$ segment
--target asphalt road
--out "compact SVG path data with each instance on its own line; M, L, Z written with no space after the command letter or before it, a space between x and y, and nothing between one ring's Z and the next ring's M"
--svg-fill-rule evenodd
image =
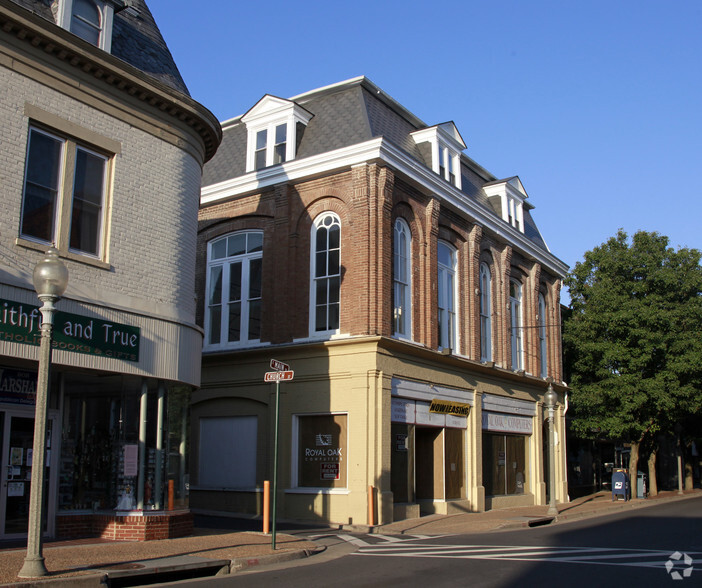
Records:
M443 586L508 587L556 586L563 588L624 586L632 588L670 586L689 587L702 586L702 497L581 521L513 531L439 537L355 535L340 533L328 539L332 544L325 556L314 556L302 564L281 566L271 569L258 569L225 577L189 581L178 584L208 588L231 587L394 587L421 587L434 588Z

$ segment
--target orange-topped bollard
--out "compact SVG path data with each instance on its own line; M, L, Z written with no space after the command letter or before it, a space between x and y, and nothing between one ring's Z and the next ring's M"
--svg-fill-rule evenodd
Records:
M264 483L263 506L263 534L269 534L270 514L270 481L266 480Z
M172 479L168 481L168 510L174 510L174 479L173 481Z

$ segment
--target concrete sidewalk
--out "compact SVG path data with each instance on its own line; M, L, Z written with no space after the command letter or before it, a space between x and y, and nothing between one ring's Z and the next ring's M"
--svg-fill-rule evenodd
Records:
M187 577L230 573L250 566L282 562L305 557L323 550L321 546L307 540L302 531L277 532L275 552L271 547L271 537L258 532L197 528L192 537L148 542L116 542L91 539L45 543L43 551L50 576L40 580L20 580L16 576L23 563L25 552L24 548L0 549L0 585L21 587L54 585L65 587L96 586L114 584L135 585L140 583L139 576L143 578L158 573L164 580ZM702 496L702 490L692 490L680 495L676 492L661 492L656 498L612 501L610 492L602 492L559 505L559 514L555 520L547 515L547 506L510 508L479 513L467 513L451 515L434 515L372 527L362 525L342 527L348 532L440 535L466 533L481 533L546 524L554 524L651 506L665 502Z

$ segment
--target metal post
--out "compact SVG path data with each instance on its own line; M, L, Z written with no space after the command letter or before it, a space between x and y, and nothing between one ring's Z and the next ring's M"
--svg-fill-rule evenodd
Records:
M24 578L41 577L48 574L44 561L42 550L45 469L47 416L52 350L53 321L56 309L54 305L64 293L68 284L68 270L60 259L58 250L52 246L47 251L43 259L36 264L32 277L33 285L42 304L40 310L42 317L35 413L29 512L28 522L27 551L26 557L18 576Z
M279 418L279 389L280 385L279 381L276 381L275 388L275 414L274 437L274 449L273 472L273 490L272 513L272 549L276 550L276 529L277 507L277 481L278 459Z
M51 348L53 325L53 314L55 310L51 302L46 301L41 309L43 318L42 322L36 399L31 479L27 545L27 555L18 576L22 578L42 577L48 574L44 561L42 549L44 488L46 441L47 415L51 357Z
M544 402L548 410L548 427L549 475L549 507L547 513L550 516L557 516L558 512L556 504L556 484L555 461L554 430L554 410L557 405L558 397L550 382L544 397Z
M549 453L549 506L547 514L550 516L557 516L558 512L556 504L556 484L555 461L554 432L554 407L549 405L548 409L549 417L548 415Z
M682 451L682 446L681 429L679 425L676 427L678 435L677 436L677 455L678 477L678 494L684 494L683 487L683 474Z

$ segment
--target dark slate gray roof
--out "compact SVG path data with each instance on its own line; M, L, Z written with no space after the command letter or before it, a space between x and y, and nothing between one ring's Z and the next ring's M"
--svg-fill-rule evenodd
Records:
M138 11L138 16L126 9L115 14L113 29L112 54L168 86L189 96L189 92L183 79L152 15L146 4L143 0L132 0L130 5Z
M296 158L300 159L364 142L381 136L424 165L430 166L430 155L424 144L417 144L410 134L429 126L385 94L366 78L362 77L298 96L290 99L313 115L304 131L297 150ZM238 117L223 123L223 140L215 156L204 167L202 185L207 187L245 174L247 132L245 124ZM482 186L497 179L464 154L461 163L462 192L498 215L483 191ZM525 228L524 235L541 248L547 249L531 216L525 206L524 216Z
M188 90L181 76L170 52L144 0L130 0L130 4L135 10L121 10L114 15L111 54L171 88L189 96ZM15 3L51 22L56 22L52 6L58 6L58 0L10 0Z

